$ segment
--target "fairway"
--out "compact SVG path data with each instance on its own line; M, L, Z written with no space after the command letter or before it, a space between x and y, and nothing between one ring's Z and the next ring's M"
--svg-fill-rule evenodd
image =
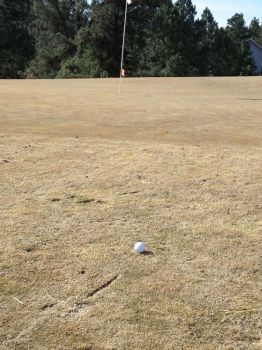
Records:
M260 77L239 77L235 78L171 78L123 79L122 94L118 96L118 79L76 80L0 80L0 350L7 350L181 350L262 350L262 94L262 81ZM147 254L137 254L133 248L137 240L145 242Z

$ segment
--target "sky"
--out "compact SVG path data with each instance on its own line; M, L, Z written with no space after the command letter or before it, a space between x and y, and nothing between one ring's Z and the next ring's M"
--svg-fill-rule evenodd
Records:
M243 13L247 24L249 24L253 17L258 17L262 22L262 0L192 0L193 4L196 5L197 12L199 17L206 6L209 8L220 26L226 26L227 20L231 17L236 13Z

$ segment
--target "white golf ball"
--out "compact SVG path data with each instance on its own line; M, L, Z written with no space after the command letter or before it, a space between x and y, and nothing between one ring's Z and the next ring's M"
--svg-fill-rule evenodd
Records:
M143 253L145 250L145 246L143 242L139 241L138 243L137 241L134 247L135 251L138 253Z

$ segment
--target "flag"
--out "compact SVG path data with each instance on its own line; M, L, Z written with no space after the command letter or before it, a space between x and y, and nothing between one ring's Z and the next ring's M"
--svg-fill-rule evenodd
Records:
M122 67L120 74L121 72L121 77L125 77L125 71Z

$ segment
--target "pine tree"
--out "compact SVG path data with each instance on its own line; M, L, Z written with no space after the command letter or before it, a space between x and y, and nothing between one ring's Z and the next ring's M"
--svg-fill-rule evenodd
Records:
M122 40L124 20L124 13L126 0L93 0L91 4L91 18L89 26L83 31L85 39L86 47L89 56L95 57L98 64L101 76L119 76L119 69L121 56ZM129 76L133 76L137 75L140 60L145 44L146 34L151 26L156 11L165 3L171 3L171 0L133 0L131 5L128 5L128 9L126 33L125 51L124 58L124 68ZM85 47L83 40L81 46Z
M141 75L158 76L186 76L196 74L195 59L196 52L195 31L195 18L196 12L195 8L190 0L178 0L174 5L171 2L167 2L158 8L153 18L151 26L146 34L146 44L143 50L139 69Z
M262 25L259 20L255 17L254 17L251 22L249 26L249 31L251 39L255 40L258 44L262 45Z
M158 36L160 36L160 31L165 29L161 27L161 24L158 24L159 18L164 16L161 11L165 12L164 8L172 10L172 0L133 0L131 5L128 8L128 16L126 36L125 66L130 76L137 75L140 68L140 62L144 57L144 49L153 31ZM166 11L165 15L170 15Z
M175 22L173 28L173 43L176 47L176 55L179 59L179 63L176 68L178 73L177 75L183 76L196 75L199 73L196 65L197 49L195 19L196 13L196 8L193 4L191 0L177 0L174 5L176 16L174 16Z
M32 37L30 34L31 23L32 19L31 12L31 0L1 0L0 5L0 77L7 78L16 78L21 75L30 59L33 57L34 51L34 45Z
M207 7L203 12L200 20L196 20L196 40L198 45L197 52L197 60L196 65L198 68L199 74L204 76L209 75L214 75L215 68L218 63L217 50L218 31L219 29L218 24L215 20L210 10Z
M250 56L250 52L248 40L250 36L248 27L246 25L243 14L237 14L232 17L228 20L228 24L226 28L226 33L229 39L232 47L227 49L227 57L231 64L231 68L230 75L247 75L252 74L253 68L253 62Z
M59 77L94 77L119 76L125 4L127 0L92 0L91 4L86 0L0 0L0 77L22 77L25 70L28 77L54 78ZM196 9L191 0L178 0L174 3L170 0L133 0L128 9L124 66L128 76L181 76L204 75L243 75L252 74L253 64L249 50L248 39L252 38L262 45L262 25L255 17L247 28L243 14L236 14L228 20L227 28L219 28L210 10L206 7L200 19L196 19Z
M119 64L121 55L122 31L124 18L125 0L93 0L90 7L91 11L90 25L87 31L87 44L92 56L96 57L100 68L101 75L106 76L119 76Z
M74 1L70 0L34 0L34 7L35 20L34 27L34 32L36 47L36 55L28 70L28 75L44 78L52 78L58 75L63 64L66 60L74 56L77 49L74 40L80 28L86 25L88 21L88 6L85 0Z
M172 26L174 22L173 17L175 14L173 5L171 2L167 2L156 9L148 26L144 31L144 46L139 47L141 51L138 69L138 74L144 76L169 76L174 74L172 64L170 65L171 61L173 61L174 48L173 43Z

